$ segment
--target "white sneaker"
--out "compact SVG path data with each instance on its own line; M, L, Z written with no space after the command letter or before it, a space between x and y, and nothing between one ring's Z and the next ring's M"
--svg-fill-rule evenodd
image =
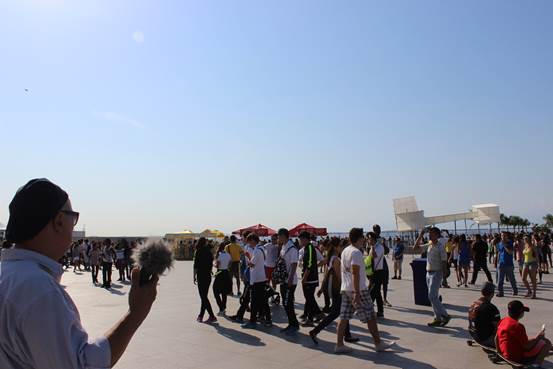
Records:
M381 340L380 343L375 345L375 350L378 352L383 352L385 351L392 346L396 344L395 343L394 341L387 341Z
M220 311L219 311L217 315L221 317L225 316L226 314L226 310L222 310Z
M353 352L353 349L347 346L343 345L341 346L336 346L334 350L334 354L340 355L343 354L347 354Z

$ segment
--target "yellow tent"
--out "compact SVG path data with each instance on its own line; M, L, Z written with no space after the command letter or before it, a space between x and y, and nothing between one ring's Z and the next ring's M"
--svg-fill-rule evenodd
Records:
M207 229L202 232L201 232L200 236L208 238L224 238L225 236L225 234L221 231L214 229Z
M200 237L200 234L192 232L191 230L183 230L185 231L174 233L167 233L165 236L166 239L171 240L183 240L192 239Z

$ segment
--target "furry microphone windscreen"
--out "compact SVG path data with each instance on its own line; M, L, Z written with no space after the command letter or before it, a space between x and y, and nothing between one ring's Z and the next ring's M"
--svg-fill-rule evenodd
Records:
M150 281L153 276L160 276L166 271L172 268L173 264L173 256L168 244L166 242L162 241L147 240L147 241L139 245L133 254L133 258L136 264L138 264L141 270L140 275L140 285L143 285Z

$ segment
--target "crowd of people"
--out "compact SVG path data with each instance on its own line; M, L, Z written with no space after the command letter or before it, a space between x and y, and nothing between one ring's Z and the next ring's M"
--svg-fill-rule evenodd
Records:
M309 334L314 343L318 343L317 334L339 317L336 353L345 353L351 350L343 342L357 342L358 338L352 337L348 322L356 315L367 327L374 340L376 351L383 351L393 344L380 338L376 318L384 315L380 309L375 315L371 296L379 296L383 307L384 301L381 294L385 280L390 279L383 273L385 264L383 240L379 237L380 229L375 225L375 232L368 233L369 245L367 250L367 237L361 228L351 229L348 239L326 238L318 242L309 232L301 232L295 242L291 239L287 229L281 229L266 242L254 233L247 232L241 235L241 242L234 235L217 247L216 254L208 245L207 240L200 238L194 255L194 282L198 287L201 303L200 313L197 318L198 322L215 323L217 319L209 299L209 292L214 266L216 270L213 291L219 310L218 316L226 316L226 295L233 294L233 284L236 280L236 296L240 296L240 306L236 313L227 317L233 321L241 323L244 329L255 329L260 323L266 327L273 327L270 301L275 305L280 300L288 320L286 327L281 329L281 333L290 336L295 335L302 326L311 328ZM300 284L305 298L304 310L298 319L294 304L297 285ZM321 309L315 296L325 295L325 306ZM376 278L371 278L371 289L367 279L367 273L375 274ZM321 267L325 273L321 283L319 271ZM243 321L248 309L250 313L248 321ZM399 259L403 256L398 251L394 258ZM301 270L301 279L297 274L297 269ZM363 255L369 249L367 257ZM209 316L204 320L205 312Z
M130 242L125 239L121 239L117 242L113 242L111 239L107 238L102 241L95 241L83 239L74 242L64 255L59 261L67 271L72 265L74 273L82 271L90 272L93 284L107 289L111 288L113 266L119 273L119 277L117 281L122 282L131 281L131 271L134 265L132 254L137 244L134 240ZM98 276L101 267L102 273L102 284L99 283Z
M469 317L471 333L478 331L479 341L495 347L497 337L499 350L514 361L539 362L551 346L542 331L532 343L539 342L539 351L532 345L525 346L525 357L512 353L512 333L508 328L496 336L500 312L490 303L493 296L504 297L504 279L510 281L514 296L519 295L514 268L517 261L524 286L528 289L527 298L537 299L537 275L547 274L550 266L550 234L532 234L503 232L492 235L452 235L435 227L426 228L421 231L412 248L399 238L385 240L381 235L380 226L374 225L372 231L365 234L362 229L353 228L347 238L317 238L303 231L296 240L290 239L287 229L280 229L277 234L265 240L250 232L226 239L213 250L205 239L200 239L195 250L194 263L194 281L198 286L201 302L201 308L197 322L214 323L218 321L209 300L209 291L214 268L216 269L213 291L219 310L218 315L240 323L244 329L255 329L261 324L272 328L272 306L282 302L289 323L280 332L292 336L302 327L309 328L309 337L318 345L317 335L338 318L335 354L348 353L351 349L344 343L357 341L349 329L349 321L355 315L365 323L374 340L377 351L383 351L394 342L383 342L379 336L377 320L384 317L384 308L389 305L387 291L390 280L401 280L404 256L408 252L421 253L426 259L426 281L429 299L435 315L434 320L427 324L431 327L445 327L451 319L439 295L439 288L450 288L448 278L455 274L458 287L473 285L477 282L479 272L483 271L486 277L478 310L471 307ZM294 306L294 297L299 284L305 298L304 310L299 317ZM227 315L226 298L229 294L239 297L240 305L236 313ZM509 305L510 319L520 320L520 301L514 300ZM490 268L490 263L496 271L497 295ZM320 307L316 298L324 296L324 307ZM250 312L249 320L245 320L246 311ZM389 259L393 267L391 271L388 265Z
M242 324L243 329L256 329L261 324L268 328L272 327L273 308L280 303L284 307L287 323L279 332L292 337L302 328L308 328L313 344L318 344L318 334L338 318L335 353L342 354L352 350L345 344L358 341L349 327L354 315L366 325L378 352L384 351L396 343L381 338L378 326L388 302L388 283L402 278L402 264L406 251L420 252L426 259L426 283L429 300L434 312L434 320L427 324L432 327L445 327L451 319L439 295L439 288L448 288L453 265L459 287L476 283L479 270L483 270L487 280L481 288L482 296L468 308L469 332L477 343L495 350L503 357L514 362L540 366L551 350L551 343L545 336L545 325L534 338L529 338L521 321L530 310L521 300L511 300L507 305L508 315L502 318L492 299L505 297L504 280L510 281L513 297L518 295L517 273L528 291L525 298L538 299L537 287L551 266L551 236L548 232L518 233L502 232L498 234L471 237L452 235L435 227L423 228L411 249L399 238L392 240L382 238L380 228L377 224L366 234L361 228L352 228L347 238L317 238L304 231L294 241L284 227L266 241L254 233L243 233L239 238L232 236L220 244L201 238L195 242L193 274L202 305L196 321L213 324L217 321L209 297L211 287L221 316ZM0 341L0 367L36 367L36 363L51 363L50 367L110 367L119 360L131 338L148 314L156 296L157 276L152 276L152 282L141 285L139 268L133 268L131 255L136 243L123 240L117 242L85 240L72 243L71 236L80 214L72 209L67 193L47 179L34 179L21 188L10 204L10 219L0 265L0 331L5 333ZM81 325L77 308L60 284L61 274L72 266L75 273L83 269L90 272L93 284L97 285L100 265L103 273L103 287L110 288L114 262L122 282L130 277L129 311L105 336L91 343ZM240 296L240 305L236 313L227 315L227 295ZM298 287L302 289L306 301L299 317L294 303ZM489 263L495 268L497 288L488 267ZM316 297L324 296L324 307L320 307ZM394 277L390 278L389 258L393 264ZM19 319L21 310L26 312L26 320ZM50 332L56 332L58 340L51 340ZM249 319L243 319L249 310Z

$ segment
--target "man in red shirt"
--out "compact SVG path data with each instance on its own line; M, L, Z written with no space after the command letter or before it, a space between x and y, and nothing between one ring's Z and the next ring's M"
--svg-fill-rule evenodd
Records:
M519 321L524 316L524 312L529 312L529 308L525 306L519 300L512 300L508 306L508 316L501 320L497 329L496 346L501 354L507 359L522 364L533 364L542 365L551 348L551 342L545 338L544 328L540 331L536 337L532 339L528 339L525 328Z

